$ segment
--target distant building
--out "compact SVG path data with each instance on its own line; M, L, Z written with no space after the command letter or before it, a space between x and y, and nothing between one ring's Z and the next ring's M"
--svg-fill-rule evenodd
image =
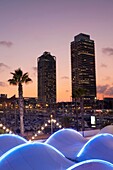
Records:
M14 104L17 100L17 99L14 94L12 97L8 98L7 99L7 94L1 94L0 97L0 109L9 109L13 108Z
M104 107L104 109L113 109L113 98L109 97L110 98L107 97L103 99Z
M44 52L42 56L38 57L37 61L38 69L37 68L38 74L38 81L37 79L38 87L38 101L42 103L55 103L56 101L56 57L51 55L49 52Z
M90 39L90 36L82 33L80 33L80 34L74 37L74 41L72 42L71 43L71 77L72 91L72 95L76 88L82 88L87 90L85 91L87 91L85 96L91 99L94 99L96 96L96 79L95 62L95 46L94 41Z
M0 94L0 98L7 98L7 94Z

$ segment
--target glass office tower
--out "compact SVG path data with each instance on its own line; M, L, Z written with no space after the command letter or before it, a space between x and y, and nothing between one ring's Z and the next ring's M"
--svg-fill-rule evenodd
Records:
M48 104L55 103L56 101L56 57L51 55L49 52L44 52L42 56L38 57L37 61L38 69L37 68L38 74L38 98L39 102L44 103L50 103Z
M72 91L72 95L76 88L82 88L86 90L85 98L86 97L93 99L96 97L96 78L95 61L95 46L94 41L90 39L90 36L82 33L80 33L80 34L74 37L74 41L72 42L71 43L71 77Z

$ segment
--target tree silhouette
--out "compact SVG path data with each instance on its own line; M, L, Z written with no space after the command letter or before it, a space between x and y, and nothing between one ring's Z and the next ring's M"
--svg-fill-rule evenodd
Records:
M76 109L77 123L77 131L78 129L78 115L77 102L78 98L80 101L80 108L82 120L82 131L84 131L84 106L83 102L84 104L83 97L84 97L86 93L86 89L80 88L76 88L72 94L72 98L75 100L76 105Z
M9 79L8 81L10 85L14 85L18 86L18 90L19 104L20 119L20 132L23 137L24 134L24 123L23 119L24 115L24 107L23 92L23 83L27 84L28 83L32 81L31 77L30 79L28 74L27 72L23 74L23 72L19 67L18 69L13 72L15 73L11 72L12 76L13 75L12 79Z

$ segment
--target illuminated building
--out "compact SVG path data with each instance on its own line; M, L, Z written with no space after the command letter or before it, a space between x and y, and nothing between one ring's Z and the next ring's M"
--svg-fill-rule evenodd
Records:
M0 94L0 98L5 98L6 99L7 98L7 94Z
M73 94L75 89L77 88L81 88L86 90L86 94L85 97L87 98L94 99L96 96L96 79L95 62L95 46L94 41L90 39L90 36L82 33L80 33L80 34L74 37L74 40L75 41L71 42L71 78L72 90L72 94Z
M42 56L39 57L37 61L38 69L37 68L38 74L38 98L39 102L44 103L55 103L56 101L56 57L51 55L49 52L44 52Z

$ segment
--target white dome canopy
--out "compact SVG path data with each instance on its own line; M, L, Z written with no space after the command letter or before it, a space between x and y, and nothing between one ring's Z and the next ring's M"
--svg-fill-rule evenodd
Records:
M19 136L10 134L0 135L0 155L1 153L0 162L0 170L13 170L11 169L18 170L38 170L36 169L43 170L61 170L59 169L66 170L85 170L83 169L92 170L113 170L113 135L107 133L99 134L95 136L88 141L79 133L77 131L70 129L63 129L58 131L49 137L45 143L39 143L37 142L31 143ZM80 163L77 163L73 162L68 159L75 160Z
M104 133L108 133L113 135L113 125L109 125L105 127L100 130L99 134Z
M105 160L109 162L113 163L113 135L105 133L104 134L100 134L95 136L86 143L78 154L77 156L77 160L80 161L82 161L90 159L98 159Z
M55 133L47 139L45 143L46 143L54 147L60 151L62 153L68 158L72 159L73 160L82 147L83 147L87 140L78 132L76 130L70 129L64 129L60 130Z
M95 160L97 159L93 160L84 161L80 163L74 165L67 169L68 170L113 170L113 164L110 163L102 160Z
M11 134L2 134L4 135L0 135L0 156L1 156L6 152L12 148L21 144L23 144L27 142L28 141L23 138L17 135Z
M29 144L24 144L16 147L5 153L0 159L0 170L13 170L11 169L18 170L53 170L53 169L57 170L64 169L64 170L73 165L74 163L65 158L61 153L51 146L46 144L40 143L27 143Z

